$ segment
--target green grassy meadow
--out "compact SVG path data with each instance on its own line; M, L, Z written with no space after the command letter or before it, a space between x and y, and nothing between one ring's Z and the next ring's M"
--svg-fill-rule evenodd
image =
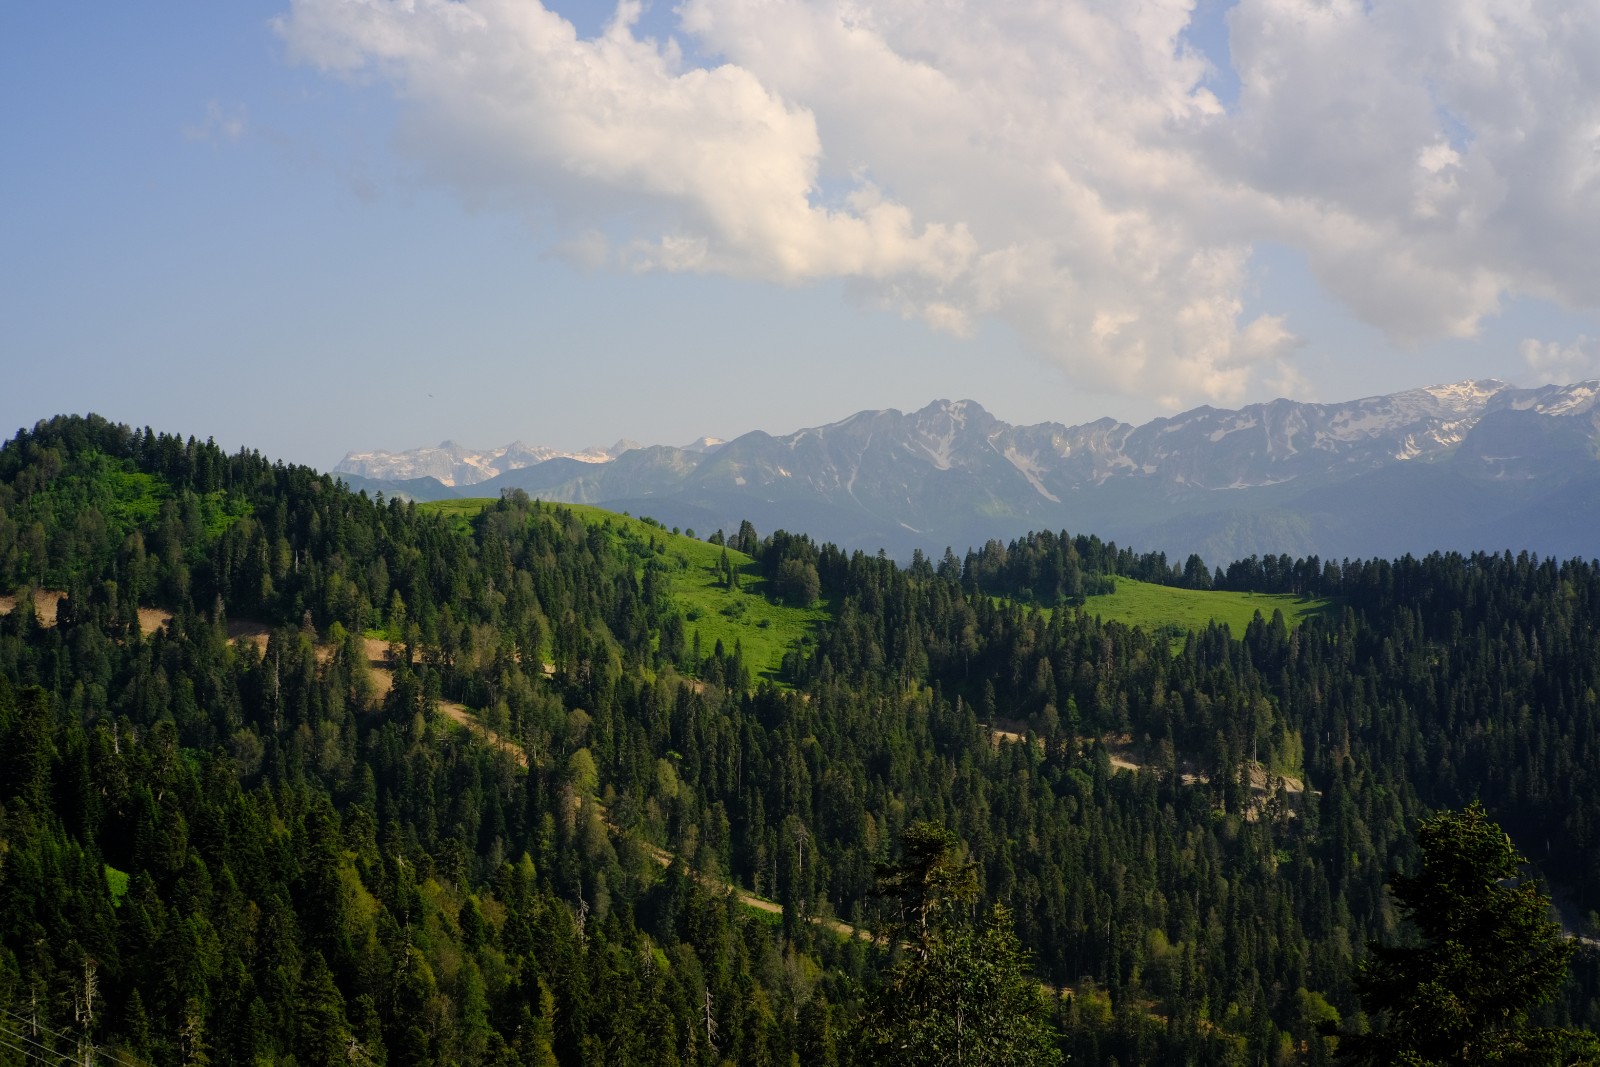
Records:
M754 560L729 548L728 557L740 577L738 589L726 589L716 576L723 547L675 533L645 518L627 516L589 505L553 504L569 510L588 525L599 526L633 548L641 569L651 545L669 566L672 596L685 614L690 641L698 630L703 652L709 653L719 640L730 651L738 641L753 676L775 679L784 654L830 615L825 601L807 610L771 603L764 594L766 585ZM1280 610L1291 630L1312 615L1328 610L1333 602L1284 594L1261 594L1176 588L1118 576L1114 593L1088 597L1081 608L1090 615L1168 636L1174 648L1181 648L1185 635L1213 623L1226 624L1235 637L1241 636L1257 612L1267 619ZM471 518L493 501L482 499L455 499L418 504L419 508L455 518L465 533Z
M129 873L104 864L104 871L110 896L114 907L120 907L129 887Z
M453 519L458 529L464 533L471 533L470 521L495 501L488 498L468 498L466 499L451 499L423 502L417 504L418 511L439 514Z
M807 610L770 602L765 595L766 584L754 559L728 548L727 555L738 576L738 588L729 590L716 578L724 548L664 528L645 518L631 517L589 505L553 504L545 506L567 509L588 525L601 527L634 550L641 569L651 545L668 568L671 596L685 614L687 634L691 643L698 631L703 654L712 652L719 640L729 652L738 643L753 677L776 680L785 653L808 636L816 625L830 615L825 600ZM482 499L456 499L417 504L419 509L453 517L465 531L472 517L493 501Z
M1115 593L1087 597L1083 611L1107 621L1116 621L1152 632L1165 632L1180 646L1183 634L1203 629L1210 623L1226 624L1235 637L1241 636L1257 612L1269 621L1275 609L1281 611L1291 630L1309 617L1329 609L1333 604L1330 600L1303 598L1291 595L1184 589L1143 582L1117 576Z

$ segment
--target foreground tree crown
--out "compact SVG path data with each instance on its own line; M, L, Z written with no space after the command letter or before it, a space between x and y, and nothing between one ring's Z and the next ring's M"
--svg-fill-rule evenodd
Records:
M1529 1011L1551 1000L1562 986L1575 946L1551 917L1550 901L1535 882L1521 878L1525 858L1517 853L1508 834L1476 802L1461 812L1443 812L1422 822L1417 833L1423 864L1416 875L1395 875L1390 888L1406 917L1422 937L1419 946L1377 946L1356 979L1363 1006L1384 1023L1374 1034L1345 1036L1340 1043L1340 1059L1359 1064L1385 1065L1504 1064L1551 1065L1599 1062L1600 1048L1593 1035L1533 1026Z
M1062 1062L1040 984L1027 975L1027 956L1014 932L1009 909L996 905L980 923L970 917L978 891L975 865L963 859L955 835L942 826L926 821L912 824L903 835L903 860L879 870L879 893L900 903L900 919L892 935L907 941L907 954L892 970L876 1002L865 1017L859 1037L859 1062L909 1067L954 1064L982 1067L1053 1065Z

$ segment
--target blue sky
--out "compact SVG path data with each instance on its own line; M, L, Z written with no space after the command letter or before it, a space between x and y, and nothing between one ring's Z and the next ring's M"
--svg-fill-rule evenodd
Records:
M789 431L873 407L917 408L937 397L972 397L1009 422L1145 419L1202 403L1232 406L1284 394L1328 400L1489 375L1527 384L1595 375L1600 367L1600 111L1591 55L1597 29L1558 4L1313 4L1287 0L1119 5L1064 2L1047 23L1004 5L694 1L639 9L490 0L173 2L155 5L7 5L0 9L0 197L0 423L8 430L61 411L92 411L328 468L349 450L522 440L561 447Z

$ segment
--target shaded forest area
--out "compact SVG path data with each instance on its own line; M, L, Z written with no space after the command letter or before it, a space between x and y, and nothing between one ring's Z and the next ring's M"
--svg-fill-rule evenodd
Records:
M627 545L561 508L505 498L461 528L407 504L352 495L315 471L89 417L44 422L0 448L0 591L19 591L0 633L0 1029L56 1049L86 1037L129 1064L827 1064L856 1062L876 994L907 950L841 932L897 929L894 903L874 891L910 826L947 826L973 865L973 915L1005 915L1048 993L1060 1051L1077 1063L1274 1064L1330 1062L1323 1023L1362 1028L1354 971L1371 941L1411 938L1383 885L1415 862L1414 827L1430 811L1479 799L1582 915L1600 908L1600 568L1509 554L1382 561L1252 560L1211 571L1052 533L908 567L784 533L735 535L770 577L814 574L832 619L784 660L783 683L754 686L738 648L694 649L646 544ZM1339 606L1290 631L1281 618L1195 633L1174 651L1167 637L1024 601L1067 603L1121 574L1146 580L1336 598ZM1550 1024L1600 1024L1600 969L1580 955L1563 997L1539 1017ZM466 706L516 751L485 743L438 711L442 701ZM376 636L391 647L381 686L361 645ZM36 616L34 589L65 592L52 620ZM776 915L742 904L730 884L779 903ZM147 634L138 611L154 605L171 618ZM33 1062L0 1041L0 1065Z

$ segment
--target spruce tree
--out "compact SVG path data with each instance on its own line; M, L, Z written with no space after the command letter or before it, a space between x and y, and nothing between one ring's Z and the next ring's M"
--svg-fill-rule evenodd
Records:
M1525 858L1517 853L1508 835L1476 802L1461 812L1442 812L1422 822L1417 833L1423 866L1417 875L1394 875L1390 889L1408 921L1416 927L1422 943L1412 946L1376 946L1356 978L1363 1007L1384 1024L1375 1033L1342 1037L1339 1058L1350 1063L1418 1067L1455 1064L1559 1065L1600 1062L1600 1044L1593 1035L1534 1026L1529 1019L1530 1010L1553 999L1563 983L1575 947L1550 916L1550 900L1535 883L1520 876Z
M969 917L977 892L975 865L961 860L955 835L938 825L921 821L909 827L903 838L904 861L879 872L879 892L899 901L901 918L894 935L909 942L907 955L891 969L884 987L863 1019L857 1034L857 1062L906 1067L961 1065L965 1067L1029 1067L1059 1064L1062 1058L1049 1023L1043 987L1026 973L1028 960L1006 908L997 905L980 924Z

